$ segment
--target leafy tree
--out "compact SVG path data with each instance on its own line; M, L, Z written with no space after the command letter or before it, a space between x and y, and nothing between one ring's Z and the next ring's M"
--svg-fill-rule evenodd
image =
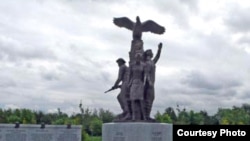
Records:
M245 103L241 105L243 106L240 108L244 109L245 112L246 110L246 114L247 112L250 116L250 104Z
M56 113L45 113L41 111L34 111L27 109L0 109L0 123L13 123L17 122L25 124L39 124L43 123L48 124L65 124L82 125L82 141L89 141L89 135L91 134L95 136L100 136L102 131L102 124L105 123L112 122L115 117L113 113L108 110L102 109L95 109L83 108L81 104L79 106L80 112L73 115L69 116L65 113L63 113L59 107ZM222 108L218 109L217 113L211 116L205 111L195 112L192 110L188 111L184 108L182 109L177 105L176 111L171 107L166 108L163 113L157 112L154 117L157 121L165 123L182 124L196 124L200 125L205 124L216 125L214 124L231 125L239 125L243 124L246 125L250 125L250 104L244 104L239 107L234 106L231 108Z
M217 115L218 119L219 119L219 123L223 125L241 125L245 124L249 125L250 123L250 116L247 111L243 108L235 107L232 108L234 109L219 109L216 115Z
M173 122L176 122L177 118L176 114L173 108L171 107L169 107L165 109L165 113L168 114Z
M0 123L6 123L7 121L4 111L1 109L0 110Z
M21 118L15 115L9 115L11 116L7 117L7 122L10 123L14 123L19 122L20 123L21 122Z
M27 109L22 109L19 111L20 110L15 110L15 115L20 115L21 121L22 119L21 123L26 124L35 124L36 123L34 111L33 113L31 110Z
M67 119L63 118L60 118L58 119L53 121L52 124L57 125L61 125L65 124L65 120Z
M209 116L207 112L205 111L200 111L199 113L203 116L204 120L204 124L207 125L218 125L219 123L217 118L215 117L217 116L212 115L214 116Z
M9 116L13 115L12 109L8 109L4 111L5 118L6 117L10 117Z
M102 126L103 122L98 118L93 118L90 123L90 130L92 135L95 136L100 136L102 133Z
M70 124L77 125L82 125L82 119L81 114L75 114L77 115L72 115L70 118L72 119L72 123Z
M190 124L201 125L205 124L204 123L204 118L202 114L200 113L195 113L195 112L191 110L189 114L190 118Z
M86 132L85 130L82 130L82 141L90 141L90 137L89 136ZM83 129L85 128L81 128Z
M172 123L172 120L170 116L166 113L160 114L160 113L158 110L155 116L155 120L162 123Z
M36 124L41 124L43 121L43 117L46 115L41 111L34 111L35 118L36 120Z
M178 114L176 124L190 124L190 118L188 113L185 108L181 110L179 108L178 110Z
M113 121L115 117L113 113L108 110L105 110L101 108L100 110L99 108L99 117L102 121L104 123L108 123Z

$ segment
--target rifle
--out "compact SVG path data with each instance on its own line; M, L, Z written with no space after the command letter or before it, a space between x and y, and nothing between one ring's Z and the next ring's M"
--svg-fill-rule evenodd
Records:
M116 86L114 87L115 86L112 87L108 90L103 93L105 93L109 92L118 88L121 88L121 85Z

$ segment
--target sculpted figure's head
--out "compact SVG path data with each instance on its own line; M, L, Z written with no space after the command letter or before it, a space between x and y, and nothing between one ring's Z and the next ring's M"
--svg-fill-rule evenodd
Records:
M153 53L151 49L149 49L145 51L144 54L146 58L148 57L152 58L153 57Z
M118 65L119 66L120 66L126 63L126 61L122 58L118 58L116 61Z
M140 62L142 60L143 56L143 54L141 53L137 53L136 52L135 57L136 62Z

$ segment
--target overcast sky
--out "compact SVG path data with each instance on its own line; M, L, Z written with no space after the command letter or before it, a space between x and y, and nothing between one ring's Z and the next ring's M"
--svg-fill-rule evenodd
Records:
M126 29L115 26L112 21L114 17L127 17L134 21L136 16L140 16L141 21L153 20L167 29L163 35L158 35L151 33L144 33L142 38L144 42L144 49L152 49L156 53L158 43L163 42L161 57L157 64L156 82L155 86L156 96L153 106L153 114L157 111L163 112L165 108L170 107L174 108L178 105L182 108L198 111L203 110L213 114L220 108L230 108L234 106L240 106L244 103L250 103L250 9L250 2L246 0L156 0L143 0L137 1L129 0L10 0L0 0L0 108L26 108L48 112L54 112L59 108L64 112L72 114L81 112L78 107L81 100L85 108L103 108L118 113L122 112L116 98L120 90L115 90L107 94L103 93L112 86L117 78L118 68L115 60L120 57L128 61L132 36L132 32Z

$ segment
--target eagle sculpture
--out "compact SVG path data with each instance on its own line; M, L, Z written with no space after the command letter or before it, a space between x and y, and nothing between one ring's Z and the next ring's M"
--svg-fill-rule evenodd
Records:
M139 16L136 17L136 22L131 21L130 19L126 17L114 18L113 20L114 24L118 26L119 27L123 27L128 29L132 31L133 31L133 39L136 40L141 40L142 34L142 32L151 32L157 34L163 34L165 32L165 28L162 26L151 20L148 20L142 23L141 22Z

